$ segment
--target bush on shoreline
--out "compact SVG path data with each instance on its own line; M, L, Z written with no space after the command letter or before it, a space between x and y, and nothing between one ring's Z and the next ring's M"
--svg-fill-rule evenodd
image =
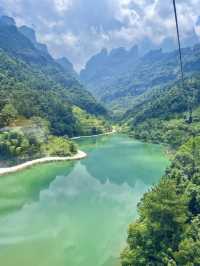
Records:
M25 131L21 130L12 130L0 133L0 150L1 160L10 161L23 161L42 157L53 156L62 156L62 157L74 155L77 151L76 145L70 140L65 138L52 136L53 135L46 135L42 130L40 131L33 128L32 129L28 128L30 129Z

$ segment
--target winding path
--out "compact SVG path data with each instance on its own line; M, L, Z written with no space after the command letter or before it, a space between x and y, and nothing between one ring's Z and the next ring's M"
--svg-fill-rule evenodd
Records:
M64 161L79 160L83 159L88 156L87 155L85 152L78 150L77 154L67 157L46 157L29 161L15 166L4 168L0 168L0 176L16 172L32 166L37 164L51 162L60 161ZM116 130L113 130L113 131L96 135L86 136L80 136L72 138L70 139L74 140L82 138L87 138L100 136L113 134L116 133Z
M112 131L100 134L92 135L88 135L82 136L72 137L71 140L74 140L84 138L88 138L102 136L110 135L116 133L116 130L115 129L113 130Z
M64 161L79 160L84 158L88 156L87 155L85 152L78 150L77 154L73 155L74 156L64 157L46 157L29 161L21 164L19 165L14 166L6 168L0 168L0 176L7 174L12 173L23 170L24 169L32 166L37 164L50 162L59 161Z

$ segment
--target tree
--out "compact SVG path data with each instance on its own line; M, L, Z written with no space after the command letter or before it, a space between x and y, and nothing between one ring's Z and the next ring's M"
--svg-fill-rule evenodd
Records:
M187 207L188 199L185 194L181 195L176 192L176 181L164 178L151 192L146 193L139 206L140 219L129 227L128 238L128 248L122 254L122 266L155 265L173 265L173 252L178 250L178 247L181 239L181 235L184 231L186 227L186 223L188 215Z
M18 113L14 106L10 103L5 105L0 113L0 127L9 125L11 123L16 119Z
M199 232L200 224L200 217L199 215L193 219L191 223L188 227L182 241L180 243L178 251L174 253L174 256L176 260L178 265L181 265L196 266L200 265L200 230Z

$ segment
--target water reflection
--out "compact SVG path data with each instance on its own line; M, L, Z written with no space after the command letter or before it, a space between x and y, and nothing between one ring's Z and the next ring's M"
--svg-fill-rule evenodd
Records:
M163 173L165 169L168 162L164 155L163 151L160 146L156 145L146 144L131 139L125 136L120 136L116 136L92 138L92 147L89 139L83 139L78 141L79 145L90 154L86 160L81 162L87 167L87 171L104 183L108 180L116 184L122 184L126 181L130 186L134 187L137 180L141 180L144 184L149 185L157 182L160 177Z
M69 162L65 163L61 162L62 163L52 163L39 165L23 171L8 175L6 175L0 178L0 214L6 214L12 211L14 211L20 208L24 205L38 200L41 191L49 187L50 183L59 175L63 175L63 174L67 176L72 170L75 164L74 162Z
M36 266L117 266L120 251L125 244L127 225L137 216L136 207L139 200L152 183L158 180L168 163L159 146L143 144L123 136L103 137L95 139L88 139L79 142L82 149L90 155L84 160L77 162L54 163L36 166L20 173L4 177L0 181L0 210L6 211L6 215L0 215L0 260L2 265L7 266L25 265Z
M0 250L0 260L7 266L9 261L15 261L16 265L22 265L23 260L27 261L29 256L31 262L27 265L32 266L38 265L59 266L64 266L68 265L75 266L79 265L84 266L102 266L100 265L111 266L110 261L116 261L117 257L121 248L121 244L124 243L126 235L126 226L136 214L136 205L141 195L148 188L139 181L133 189L126 184L122 185L114 184L108 181L104 185L88 172L86 167L79 162L67 176L59 176L51 183L50 187L40 193L39 201L31 204L26 204L21 210L0 219L0 245L4 248ZM51 260L46 264L39 263L41 258L36 252L39 245L44 254L50 256Z

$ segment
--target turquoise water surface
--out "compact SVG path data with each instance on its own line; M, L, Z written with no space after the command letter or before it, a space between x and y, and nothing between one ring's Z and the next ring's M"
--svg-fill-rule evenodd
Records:
M136 206L143 194L154 184L158 182L169 162L165 155L162 147L158 145L146 144L136 141L125 136L113 135L84 139L77 141L81 149L88 153L88 157L82 161L53 163L38 165L18 173L5 176L0 178L0 265L5 266L118 266L120 251L125 245L127 227L137 216Z

